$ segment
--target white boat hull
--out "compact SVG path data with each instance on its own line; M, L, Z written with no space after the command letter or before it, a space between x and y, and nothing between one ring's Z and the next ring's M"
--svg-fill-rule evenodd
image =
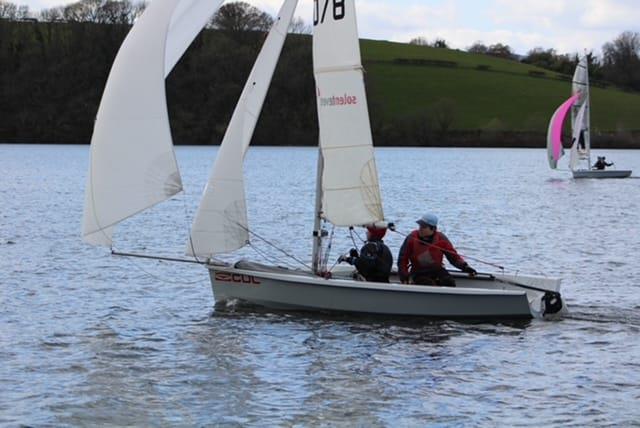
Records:
M573 170L573 178L577 179L584 178L594 178L598 179L611 178L626 178L630 176L632 172L631 170Z
M502 281L516 282L551 291L559 291L560 280L533 277L481 274L476 280L465 276L456 277L457 287L445 287L376 283L351 279L347 273L341 278L326 279L314 276L307 272L281 269L282 272L242 269L226 266L208 265L215 302L239 300L277 310L332 311L400 316L417 316L447 318L528 318L540 316L543 292L523 289Z

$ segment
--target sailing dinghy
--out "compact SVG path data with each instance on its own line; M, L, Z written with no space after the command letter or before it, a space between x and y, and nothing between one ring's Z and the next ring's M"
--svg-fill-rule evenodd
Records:
M572 145L570 150L569 167L575 179L584 178L625 178L631 175L632 170L600 170L592 168L591 157L590 116L590 95L588 71L588 60L586 54L580 58L575 70L572 81L572 96L560 106L554 113L550 121L547 136L547 153L550 167L556 170L558 161L564 153L562 146L561 136L564 123L569 111L571 111Z
M509 318L549 316L567 311L559 294L560 280L535 276L482 273L473 278L461 273L453 273L459 286L453 288L402 284L394 274L390 283L365 282L350 268L327 272L324 222L343 227L385 224L365 92L357 31L354 0L314 0L313 57L319 128L319 146L312 264L310 269L289 269L242 260L232 264L215 261L216 255L233 251L248 244L251 233L247 217L242 165L298 0L286 0L264 43L240 97L219 150L187 241L186 252L205 265L209 272L215 302L244 301L274 309L436 317ZM83 240L94 245L112 246L114 229L119 222L172 196L182 189L170 135L164 92L164 77L176 61L166 59L168 54L181 55L193 30L192 26L183 29L172 50L168 48L174 34L176 13L189 14L185 4L201 5L198 0L154 0L132 29L116 57L99 110L91 145L91 160L86 190L83 225ZM127 73L136 73L147 78L131 80ZM164 74L150 72L163 68Z

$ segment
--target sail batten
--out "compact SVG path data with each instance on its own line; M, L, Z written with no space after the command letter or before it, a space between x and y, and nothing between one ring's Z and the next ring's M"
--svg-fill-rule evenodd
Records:
M266 39L241 94L219 149L192 226L186 249L188 255L207 258L217 254L228 252L241 248L249 242L249 233L243 173L243 160L251 140L258 119L297 4L297 0L286 0L281 8L277 18Z
M360 53L354 1L348 0L331 6L335 9L329 13L317 12L314 20L313 53L321 152L323 159L322 186L322 216L336 226L348 226L374 223L384 218L374 153Z

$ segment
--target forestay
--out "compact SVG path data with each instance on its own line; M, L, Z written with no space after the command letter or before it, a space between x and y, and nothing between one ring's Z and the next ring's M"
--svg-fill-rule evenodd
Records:
M91 143L90 165L86 184L82 232L84 241L94 245L111 245L113 232L116 224L133 215L167 199L183 189L173 147L168 117L165 92L165 78L206 21L201 13L213 14L221 2L216 0L207 5L205 0L165 0L151 2L126 37L113 63L98 111Z
M365 224L383 220L383 212L376 167L361 63L354 0L315 0L314 7L313 55L320 137L320 144L324 165L322 177L322 212L325 219L338 226Z
M282 7L274 24L267 37L249 76L222 141L199 207L193 222L190 240L187 244L187 254L202 257L210 257L215 254L231 251L240 248L249 241L248 226L243 174L243 162L246 151L249 145L285 39L298 0L286 0Z

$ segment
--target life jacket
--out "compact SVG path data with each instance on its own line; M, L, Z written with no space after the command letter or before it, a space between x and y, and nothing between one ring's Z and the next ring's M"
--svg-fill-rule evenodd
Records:
M443 256L447 258L450 263L457 268L462 269L466 263L462 257L457 252L447 237L442 233L437 230L431 238L420 238L417 230L410 233L405 240L400 250L398 261L399 274L401 278L418 273L422 271L431 271L437 268L443 268Z
M367 281L374 282L388 282L393 262L393 257L389 249L382 240L370 240L361 248L359 257L355 261L355 265L359 272Z

